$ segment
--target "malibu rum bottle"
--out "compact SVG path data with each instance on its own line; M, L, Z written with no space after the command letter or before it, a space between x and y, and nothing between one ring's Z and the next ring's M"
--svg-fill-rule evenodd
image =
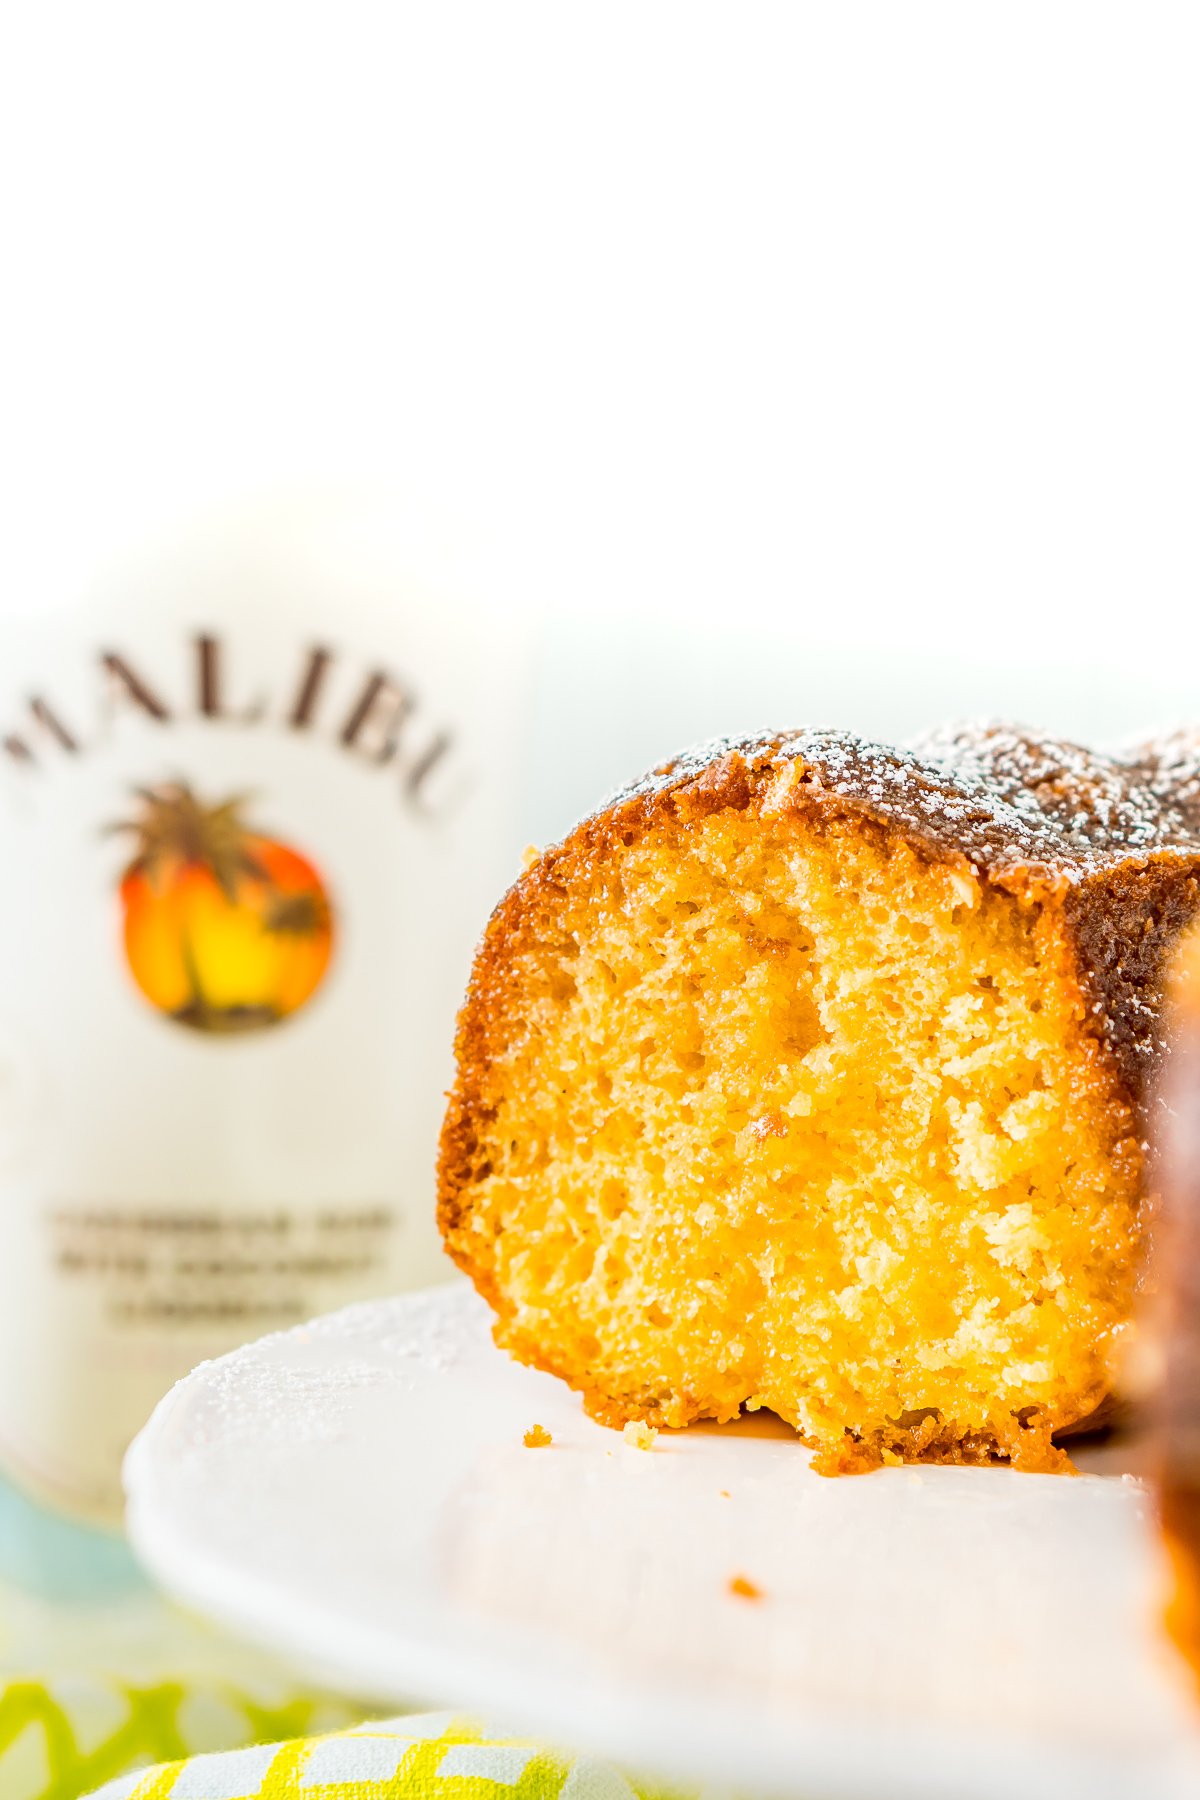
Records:
M379 502L348 500L250 509L117 569L85 594L37 607L10 593L0 615L0 1464L61 1503L99 1515L116 1512L121 1453L162 1393L198 1360L345 1302L447 1277L433 1224L433 1160L457 1004L486 910L516 868L522 836L515 816L527 669L521 627L447 591Z

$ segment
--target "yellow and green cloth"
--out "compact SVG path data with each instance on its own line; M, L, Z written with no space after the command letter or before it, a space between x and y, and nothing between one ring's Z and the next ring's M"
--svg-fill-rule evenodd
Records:
M347 1705L296 1694L283 1698L216 1683L210 1685L163 1681L141 1684L94 1676L10 1681L0 1687L0 1794L7 1800L73 1800L150 1765L172 1763L177 1769L192 1752L320 1731L345 1720L351 1710Z
M85 1683L10 1681L0 1691L0 1793L4 1800L221 1800L672 1800L668 1790L624 1773L600 1759L572 1757L450 1713L418 1713L328 1730L331 1714L351 1712L348 1703L310 1696L270 1702L236 1690L200 1690L169 1681L142 1687L93 1679ZM213 1751L214 1741L232 1746Z
M494 1734L468 1720L442 1713L409 1715L322 1736L249 1747L234 1752L178 1760L144 1772L124 1775L102 1787L91 1800L655 1800L663 1793L636 1782L603 1761L565 1758L527 1740Z

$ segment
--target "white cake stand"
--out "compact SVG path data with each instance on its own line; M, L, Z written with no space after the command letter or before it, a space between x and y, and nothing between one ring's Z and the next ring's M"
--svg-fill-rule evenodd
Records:
M443 1703L685 1783L830 1800L1182 1799L1200 1794L1200 1730L1184 1676L1158 1629L1160 1572L1145 1492L1128 1474L1034 1477L1005 1470L899 1469L834 1482L815 1476L792 1434L769 1418L660 1436L648 1453L584 1418L576 1397L555 1380L512 1363L491 1345L487 1309L462 1285L347 1310L201 1366L164 1400L128 1455L129 1528L137 1551L168 1592L208 1615L307 1664L325 1680L380 1701ZM536 1422L553 1434L550 1448L526 1449L522 1434ZM761 1592L755 1599L730 1590L739 1575Z

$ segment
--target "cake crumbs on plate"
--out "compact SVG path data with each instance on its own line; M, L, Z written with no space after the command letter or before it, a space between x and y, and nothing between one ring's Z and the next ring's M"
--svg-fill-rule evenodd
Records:
M539 1423L535 1423L524 1433L523 1442L527 1448L543 1447L551 1445L553 1441L552 1434L543 1426Z
M657 1429L649 1426L642 1421L628 1421L623 1428L622 1435L625 1442L635 1448L644 1451L651 1451L658 1435Z
M741 1574L731 1576L728 1582L728 1592L734 1596L753 1601L758 1601L764 1597L762 1589L747 1577Z

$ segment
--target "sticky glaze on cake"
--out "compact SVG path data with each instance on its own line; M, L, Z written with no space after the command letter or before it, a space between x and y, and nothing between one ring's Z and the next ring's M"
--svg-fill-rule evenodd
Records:
M765 1405L790 1422L830 1470L918 1456L1054 1466L1050 1435L1092 1415L1110 1389L1116 1343L1130 1315L1141 1229L1144 1097L1158 1048L1162 959L1200 899L1200 775L1192 739L1171 739L1115 760L1003 727L945 731L906 752L813 730L707 745L652 773L541 856L496 908L480 947L457 1034L457 1076L441 1141L440 1220L449 1250L497 1311L497 1341L578 1387L595 1417L676 1427Z

